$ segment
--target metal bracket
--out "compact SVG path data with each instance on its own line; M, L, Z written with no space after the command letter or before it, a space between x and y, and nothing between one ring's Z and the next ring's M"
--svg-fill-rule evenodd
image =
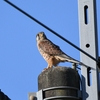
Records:
M68 99L66 98L78 100L80 99L82 95L81 96L81 91L78 89L74 87L64 86L59 86L57 87L53 87L44 89L39 91L35 93L34 92L32 93L33 92L29 93L28 97L29 99L30 100L47 100L60 99ZM43 96L43 92L51 90L55 90L56 89L72 89L77 91L78 97L72 96L57 96L45 98Z
M80 37L80 43L81 49L88 53L96 59L98 59L98 44L97 29L96 8L96 0L78 0L78 5L79 9L78 7L79 13L79 21ZM96 62L82 53L81 54L81 62L82 62L87 65L91 67L91 68L89 68L81 67L82 79L82 100L99 100L98 93L99 93L98 86L99 80L98 78L99 76L97 62ZM92 67L94 69L91 69Z

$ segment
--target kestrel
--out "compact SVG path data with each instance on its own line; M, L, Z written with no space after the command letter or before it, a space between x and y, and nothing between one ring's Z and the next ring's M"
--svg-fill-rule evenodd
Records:
M50 68L54 66L56 66L61 62L70 62L76 64L80 64L82 63L78 61L69 56L62 51L59 46L56 45L47 38L44 32L40 32L36 35L37 45L38 49L40 53L46 61L48 64L48 65L46 69Z

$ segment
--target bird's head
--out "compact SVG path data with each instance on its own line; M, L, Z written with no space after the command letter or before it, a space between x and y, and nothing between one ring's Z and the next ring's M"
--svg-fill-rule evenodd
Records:
M47 39L47 38L44 32L39 32L36 36L36 40L38 41L42 40Z

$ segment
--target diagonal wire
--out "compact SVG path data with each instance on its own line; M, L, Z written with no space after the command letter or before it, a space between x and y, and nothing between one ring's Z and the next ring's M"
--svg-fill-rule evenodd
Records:
M25 15L34 21L48 30L63 40L72 46L86 55L95 61L97 62L99 61L92 56L78 47L77 46L66 39L53 30L47 26L43 24L43 23L39 21L35 18L30 15L15 5L9 1L7 0L3 0L12 6Z

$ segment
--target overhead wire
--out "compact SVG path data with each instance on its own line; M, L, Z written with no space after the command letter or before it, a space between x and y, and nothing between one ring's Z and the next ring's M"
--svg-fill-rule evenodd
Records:
M86 55L98 63L98 60L96 59L92 56L83 50L81 49L77 46L68 40L63 37L53 30L38 20L32 16L27 13L23 10L18 7L9 1L7 0L3 0L6 2L19 11L31 19L37 23L51 32L55 35L62 39L62 40L66 42L72 46Z

